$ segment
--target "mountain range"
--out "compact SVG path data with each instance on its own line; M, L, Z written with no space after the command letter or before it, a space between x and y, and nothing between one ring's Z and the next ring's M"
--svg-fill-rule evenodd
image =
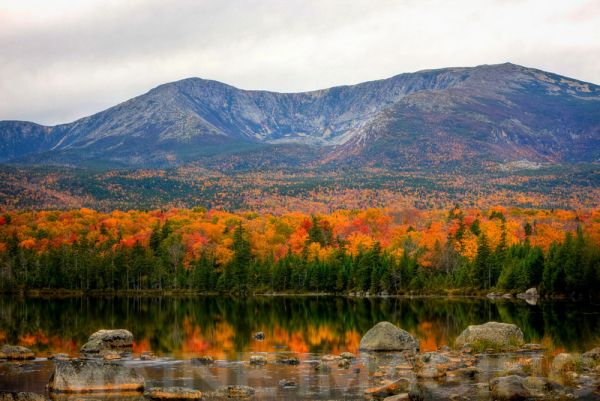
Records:
M525 162L536 163L600 162L600 86L536 69L506 63L465 68L448 68L401 74L387 79L300 93L283 93L255 90L244 90L216 81L192 78L161 85L146 93L103 111L67 124L47 126L21 121L0 121L0 163L24 165L52 165L126 167L162 167L192 163L209 166L218 163L234 169L277 165L304 166L435 167L468 164Z

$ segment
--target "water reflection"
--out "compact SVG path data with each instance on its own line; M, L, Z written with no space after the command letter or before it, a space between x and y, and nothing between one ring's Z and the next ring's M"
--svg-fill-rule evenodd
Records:
M101 328L128 328L136 337L134 352L150 351L183 359L207 353L218 359L234 360L242 353L261 351L290 351L298 353L334 353L357 350L361 335L378 321L389 320L417 336L421 340L422 350L433 350L452 341L466 326L493 320L517 324L523 331L528 342L539 342L558 350L581 351L597 346L600 341L600 309L594 305L566 303L544 303L534 306L518 301L495 301L459 298L451 299L434 298L408 299L354 299L338 297L256 297L243 300L225 297L192 297L188 298L166 297L76 297L57 299L0 297L0 342L24 345L38 352L63 352L75 355L91 333ZM259 330L266 333L265 341L255 341L251 335Z

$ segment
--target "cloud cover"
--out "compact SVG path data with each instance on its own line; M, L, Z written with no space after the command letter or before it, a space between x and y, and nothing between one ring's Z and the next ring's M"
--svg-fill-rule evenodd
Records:
M593 0L550 1L544 0L463 0L450 2L441 0L133 0L126 1L106 0L0 0L0 119L22 119L47 124L64 123L96 112L144 92L160 84L193 76L218 80L241 88L280 91L303 91L384 78L400 73L432 68L513 62L600 84L600 2Z

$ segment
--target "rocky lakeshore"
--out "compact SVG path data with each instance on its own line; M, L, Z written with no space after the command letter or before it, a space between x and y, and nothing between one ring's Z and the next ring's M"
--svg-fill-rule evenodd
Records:
M526 344L521 330L516 325L493 322L469 326L454 340L454 347L444 346L434 352L421 352L419 341L409 333L388 322L380 322L365 333L360 342L359 352L317 355L299 355L287 352L255 352L244 356L243 360L229 361L217 360L209 355L201 355L185 361L159 357L150 352L133 353L134 336L127 330L101 330L91 335L77 357L61 354L53 355L49 358L37 358L28 348L3 345L0 351L2 374L12 374L16 383L25 381L29 371L41 370L48 373L45 387L35 392L24 392L19 386L0 393L0 401L38 401L49 399L70 401L91 399L130 400L168 400L281 399L410 400L566 400L574 399L600 400L600 347L581 354L567 353L553 354L538 344ZM251 341L261 341L266 334L261 333Z

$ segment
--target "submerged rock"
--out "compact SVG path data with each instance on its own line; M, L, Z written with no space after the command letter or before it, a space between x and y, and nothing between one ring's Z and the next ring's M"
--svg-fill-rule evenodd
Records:
M121 353L128 353L132 352L133 342L133 334L127 330L121 329L116 329L114 330L100 330L92 334L89 338L87 343L83 345L80 351L82 354L91 355L99 354L104 351L115 351Z
M365 395L370 396L376 398L383 398L399 394L408 392L409 387L411 383L406 379L400 379L395 381L387 383L381 386L377 387L369 388L365 390Z
M458 336L455 342L457 347L462 347L468 344L476 348L486 349L490 348L496 351L507 351L522 346L524 343L523 333L516 325L512 324L493 322L489 322L481 325L471 325Z
M151 388L144 392L145 397L151 400L198 400L202 399L202 393L198 390L193 389L189 388L177 387L154 387L156 388Z
M215 393L218 397L232 398L237 399L241 399L250 397L255 394L255 389L251 387L242 385L229 385L227 386L223 386L218 389Z
M523 378L519 376L507 376L496 378L490 381L490 388L492 399L500 401L513 401L524 400L530 397L531 395L528 389L523 385Z
M418 351L419 347L419 341L407 332L401 329L389 322L379 322L363 336L360 342L359 349L363 351L402 351L407 350L414 351Z
M4 344L0 350L0 359L17 360L26 360L35 358L34 353L29 349L25 347L21 346L15 346Z
M0 401L44 401L47 399L41 394L29 392L0 392Z
M119 391L141 391L144 387L144 378L134 370L116 362L107 362L99 360L71 360L67 361L56 361L49 381L48 390L51 392L96 392Z

